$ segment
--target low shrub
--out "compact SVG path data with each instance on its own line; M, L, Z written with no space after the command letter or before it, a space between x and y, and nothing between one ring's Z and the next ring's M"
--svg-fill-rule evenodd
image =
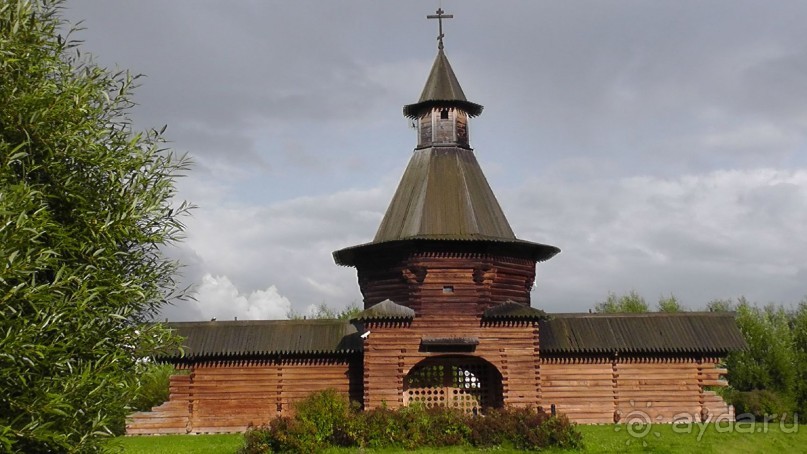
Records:
M742 420L752 419L756 421L770 421L777 422L781 420L791 420L793 416L794 406L793 400L786 396L771 390L735 391L727 393L726 398L735 408L735 413L739 421Z
M285 417L279 417L272 420L268 425L257 428L249 428L245 435L245 444L239 453L246 454L279 453L311 453L319 450L326 445L318 440L316 427L312 423L295 418Z
M351 425L354 429L355 441L358 446L375 448L390 447L399 447L404 445L405 437L401 428L400 420L403 419L395 412L385 407L381 407L365 412L355 414L352 419Z
M537 447L556 447L564 449L579 449L583 448L582 434L577 429L576 424L572 423L565 415L550 416L539 428L540 436L540 444L536 446L527 448L528 449L533 449Z
M569 421L564 415L556 416L550 416L539 408L528 407L524 408L507 408L488 411L485 418L472 418L469 422L471 432L468 440L473 446L483 448L504 445L509 445L515 448L525 450L532 450L550 447L556 447L568 449L578 449L582 447L582 436L574 424Z
M415 449L419 448L469 445L482 448L503 446L526 450L533 450L551 447L574 449L582 447L582 437L575 425L564 416L551 417L539 408L506 408L488 410L485 416L470 415L450 408L415 405L395 410L382 407L367 411L351 408L346 399L333 390L316 392L296 405L296 414L293 418L280 416L266 426L250 429L245 436L245 445L241 452L245 454L254 454L270 452L315 452L329 446L351 447Z
M350 405L348 399L333 389L327 389L323 391L312 393L309 397L299 402L295 405L296 419L309 425L313 426L315 430L314 435L318 443L323 443L331 439L334 432L334 428L341 422L349 417L350 409Z

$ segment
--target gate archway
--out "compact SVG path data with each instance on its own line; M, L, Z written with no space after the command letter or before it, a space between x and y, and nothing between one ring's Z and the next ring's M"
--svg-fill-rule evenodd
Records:
M495 366L480 358L469 356L444 356L424 359L413 367L404 379L404 404L408 406L417 402L429 407L441 406L455 408L467 413L478 414L489 408L497 408L502 406L502 376Z

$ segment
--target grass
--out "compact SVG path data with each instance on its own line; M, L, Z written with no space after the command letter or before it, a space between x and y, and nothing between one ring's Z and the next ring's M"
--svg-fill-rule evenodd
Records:
M175 435L120 437L113 439L110 443L110 447L122 446L124 454L136 453L171 454L184 454L188 453L201 454L234 454L243 444L243 436L239 434L217 434L215 435Z
M586 447L581 451L548 450L544 452L557 453L605 453L618 452L637 453L642 452L675 453L691 452L710 453L807 452L807 425L797 426L790 424L781 426L777 423L764 424L736 423L732 425L655 425L630 428L624 425L579 425ZM155 453L159 454L210 453L234 454L242 444L242 435L197 435L123 437L112 440L111 445L122 446L124 454ZM414 452L394 449L380 450L360 450L354 449L333 449L326 452L333 454L346 454L359 452L374 453L401 453ZM415 450L419 453L459 454L473 451L467 447ZM493 449L475 452L490 452L501 453L520 452L507 449Z
M637 427L632 429L624 425L580 426L586 448L581 452L592 453L626 452L631 453L647 452L668 453L696 452L701 453L715 453L804 452L807 447L807 426L796 426L789 424L783 426L773 423L767 424L736 423L732 425L725 424L716 425L679 425L663 424Z

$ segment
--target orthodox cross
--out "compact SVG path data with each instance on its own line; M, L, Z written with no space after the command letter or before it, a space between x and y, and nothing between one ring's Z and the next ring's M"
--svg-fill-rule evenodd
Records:
M439 40L438 49L442 50L444 46L443 45L443 38L444 36L442 26L442 19L449 19L453 18L453 15L446 15L442 9L443 8L438 8L435 15L427 15L427 19L438 19L439 27L439 34L437 39Z

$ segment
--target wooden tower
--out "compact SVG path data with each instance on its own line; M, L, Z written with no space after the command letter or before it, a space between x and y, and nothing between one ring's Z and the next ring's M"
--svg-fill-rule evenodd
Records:
M481 315L488 308L510 301L529 307L536 262L549 259L560 251L557 247L520 240L516 238L470 147L468 118L477 116L482 112L483 106L468 101L441 46L418 102L404 107L404 115L416 121L418 133L418 143L373 241L334 252L335 263L356 267L366 310L386 299L413 309L420 316L436 313L445 314Z
M490 385L491 397L476 396L466 409L477 411L485 406L520 402L537 402L537 322L542 313L530 307L530 292L534 284L536 262L547 260L559 252L557 247L517 239L513 232L470 147L468 118L478 116L484 107L467 100L442 46L442 24L438 52L419 101L404 107L403 114L417 122L418 143L373 241L334 252L336 264L356 267L365 310L359 318L371 332L365 342L364 404L371 408L384 402L393 407L415 397L407 388L424 388L416 392L449 392L445 389L424 390L430 379L434 388L453 388L450 392L462 392L459 375L470 377L477 387ZM516 371L507 358L516 352L526 369L517 373L526 388L511 395L511 374ZM440 9L434 18L448 18Z

